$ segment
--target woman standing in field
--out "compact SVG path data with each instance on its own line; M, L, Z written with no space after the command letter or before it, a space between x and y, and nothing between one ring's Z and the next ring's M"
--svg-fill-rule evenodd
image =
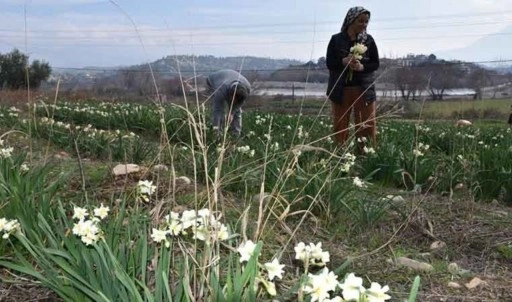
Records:
M332 103L332 110L334 121L335 140L343 146L347 141L349 132L348 128L351 114L354 111L355 134L360 142L358 150L361 152L367 137L374 145L376 140L376 111L374 102L376 98L374 83L374 72L379 68L379 55L375 41L366 31L371 12L362 7L353 7L348 10L340 32L332 36L327 48L326 63L329 70L329 78L327 94Z

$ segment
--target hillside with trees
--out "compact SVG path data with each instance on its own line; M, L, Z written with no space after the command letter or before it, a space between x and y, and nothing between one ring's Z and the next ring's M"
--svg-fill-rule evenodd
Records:
M209 55L191 56L193 55L179 55L177 56L167 56L151 63L151 68L156 72L170 74L168 75L183 73L188 75L196 73L203 73L223 69L246 70L256 70L260 72L270 72L274 70L287 67L291 65L301 64L299 60L285 59L277 59L247 56L221 57L217 57ZM136 70L145 71L149 70L148 64L143 64L132 66L125 68L128 70Z

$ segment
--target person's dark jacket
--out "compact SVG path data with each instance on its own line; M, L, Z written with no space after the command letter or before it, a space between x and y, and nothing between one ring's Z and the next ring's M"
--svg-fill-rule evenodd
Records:
M341 103L343 99L343 88L347 86L359 86L364 90L366 90L365 94L366 102L373 102L376 98L375 87L373 84L375 78L374 73L378 68L380 64L378 50L375 42L372 36L367 33L366 40L362 43L367 46L367 50L360 61L364 67L364 71L353 71L352 81L348 77L350 68L345 66L342 61L349 53L351 47L357 42L351 40L349 36L345 32L341 32L332 36L327 49L326 64L329 71L329 79L327 91L327 95L330 100L336 103Z

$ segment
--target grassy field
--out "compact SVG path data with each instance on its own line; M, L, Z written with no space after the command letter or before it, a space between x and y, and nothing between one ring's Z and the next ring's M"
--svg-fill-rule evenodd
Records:
M422 109L422 117L435 119L442 118L440 119L457 118L466 118L474 120L488 119L502 120L505 124L511 111L512 101L511 99L490 99L488 100L457 100L435 101L427 101L423 104L418 104L416 110Z
M325 102L309 100L301 112L300 103L271 101L271 106L249 106L244 114L244 135L240 138L217 136L208 125L209 111L203 107L92 101L69 102L38 99L33 106L8 104L0 109L2 136L0 163L0 232L1 302L46 298L53 301L308 301L340 297L353 301L383 301L389 295L392 301L511 301L512 217L512 131L505 125L482 121L470 127L454 127L452 121L399 120L393 110L380 115L377 146L366 145L365 154L355 155L355 138L351 147L340 150L332 141L329 109L318 112ZM138 164L138 171L118 177L111 172L117 164ZM454 107L433 108L444 103L425 104L425 111L450 112ZM420 281L417 297L411 297L415 283L417 275Z

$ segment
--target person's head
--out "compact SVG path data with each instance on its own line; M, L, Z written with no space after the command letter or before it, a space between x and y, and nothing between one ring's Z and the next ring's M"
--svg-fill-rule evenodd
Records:
M230 99L230 101L233 100L233 104L235 105L237 104L241 104L248 98L249 94L248 90L242 85L238 85L238 83L234 83L231 87L229 95Z
M353 7L348 10L342 26L341 31L346 33L351 32L357 35L361 34L366 32L366 29L370 18L371 12L366 9L362 7Z

